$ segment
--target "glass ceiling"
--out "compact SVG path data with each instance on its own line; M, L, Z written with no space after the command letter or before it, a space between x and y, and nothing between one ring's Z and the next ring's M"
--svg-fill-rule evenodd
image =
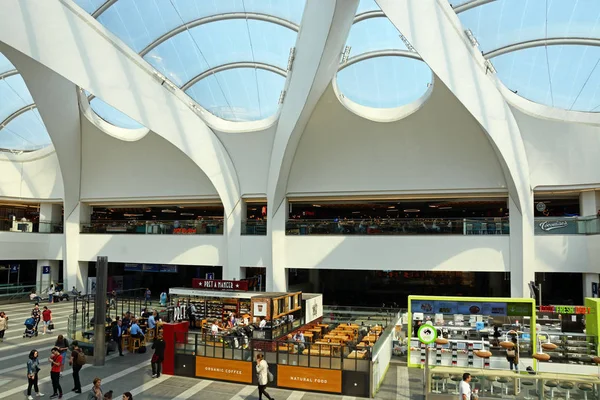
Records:
M290 49L294 46L305 3L299 0L118 0L101 13L95 11L106 2L98 0L75 0L78 4L140 55L157 70L182 89L201 106L218 117L233 121L252 121L267 118L277 112L280 95L284 87ZM114 119L106 114L105 108L103 118L107 120Z
M337 75L337 84L340 91L350 100L361 105L374 108L393 108L412 103L424 95L432 81L432 72L425 63L417 59L405 56L414 53L409 50L403 40L401 35L386 16L366 19L353 24L346 45L346 53L349 47L348 61L342 64L341 68ZM356 15L371 11L381 11L374 0L361 0Z
M596 46L600 45L600 0L496 0L459 13L458 15L464 27L471 30L485 56L490 57L499 77L507 87L519 95L535 102L569 110L592 112L600 112L600 48ZM574 38L596 39L595 46L582 44ZM449 0L454 7L470 1ZM533 41L521 49L510 45ZM555 39L552 45L544 45L543 39ZM493 51L504 48L504 54L487 54Z
M12 64L0 52L0 150L31 151L45 147L51 144L50 138L23 79Z

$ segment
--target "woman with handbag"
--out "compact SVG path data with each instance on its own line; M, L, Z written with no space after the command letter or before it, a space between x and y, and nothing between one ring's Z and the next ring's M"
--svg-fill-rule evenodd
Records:
M154 353L151 359L152 373L152 377L160 378L162 363L164 359L165 343L162 333L160 333L155 339L152 345L152 349L154 349Z
M37 350L31 350L27 363L27 368L28 388L27 390L28 400L33 400L33 397L31 395L31 390L33 386L37 397L41 397L45 395L40 392L38 386L38 374L40 370Z
M514 345L513 348L509 349L506 350L506 355L508 363L509 361L510 370L512 371L514 365L515 372L518 373L519 353L519 347L518 343L517 338L516 336L513 336L512 341Z
M274 400L266 391L267 384L273 380L273 376L268 368L268 364L261 353L256 356L256 363L257 361L256 369L258 381L259 396L259 400L262 400L262 395L264 394L268 400Z
M8 328L8 318L4 312L0 312L0 342L3 342L5 332Z

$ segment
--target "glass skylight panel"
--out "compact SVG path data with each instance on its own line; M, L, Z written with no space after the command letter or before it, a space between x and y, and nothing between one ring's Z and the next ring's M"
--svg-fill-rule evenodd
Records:
M35 109L26 112L18 116L5 126L0 132L0 148L31 151L39 149L47 146L51 143L45 127L37 110Z
M496 57L493 60L498 76L509 89L516 90L518 95L535 102L569 110L582 111L599 111L600 101L600 67L597 62L600 58L600 48L589 46L548 46L547 53L545 47L526 49Z
M365 59L351 64L338 71L337 78L337 87L344 96L355 103L368 107L377 108L395 108L408 104L417 100L427 92L429 85L432 81L432 73L428 66L420 60L408 57L398 56L378 56ZM408 51L407 47L400 33L387 17L383 16L355 22L351 28L346 45L351 48L347 57L350 61L358 56L379 51L394 50ZM372 11L381 11L374 0L361 0L357 10L357 15Z
M95 113L101 118L107 122L113 125L123 128L130 129L134 129L143 128L143 126L139 123L120 111L109 105L99 98L95 97L91 100L90 105Z
M1 80L0 81L0 122L6 119L11 114L25 106L32 104L33 100L27 88L25 83L20 75L14 75Z
M461 21L465 28L471 30L480 44L481 51L486 52L515 43L531 40L558 37L580 37L595 38L600 37L600 1L594 0L550 0L546 1L540 0L498 0L478 6L458 14Z
M91 14L95 11L107 1L105 0L74 0L76 4L77 4L87 12Z
M222 65L244 62L270 64L286 71L290 50L295 44L297 31L269 21L246 18L247 13L257 13L261 19L278 18L296 25L300 25L305 4L302 0L118 0L99 15L98 20L125 43L138 53L143 52L144 59L158 71L178 86L182 87L205 72ZM230 70L219 73L218 78L207 76L204 84L196 81L196 85L205 86L209 92L199 97L203 106L208 98L214 99L211 110L222 110L222 104L241 103L234 120L255 120L257 115L269 116L262 110L272 110L274 114L278 107L278 100L286 80L279 75L263 70L249 75L245 68L233 74ZM235 84L237 75L245 76L252 80L251 85L255 88L253 98L276 99L274 105L261 105L259 109L249 112L245 107L247 95L235 89L246 87ZM260 90L264 81L276 82L278 86L267 89L268 94ZM224 106L228 111L213 111L221 116L232 114L233 107ZM88 11L91 7L82 0L80 4ZM242 101L229 97L242 96ZM229 78L234 79L234 83L225 82ZM276 75L270 78L263 78L268 74ZM197 87L188 93L199 92Z
M219 72L201 80L187 90L188 94L199 104L213 114L221 118L233 121L252 121L264 119L276 113L278 108L278 101L285 78L272 72L253 68L237 68Z
M4 55L0 53L0 74L1 74L7 71L13 70L16 68L10 62Z
M394 25L385 17L368 19L354 24L351 29L346 45L351 47L350 58L368 52L386 49L395 49L406 50L407 48Z
M431 70L424 62L406 57L379 57L362 61L345 68L337 73L337 86L345 96L354 102L364 106L376 108L393 108L412 103L424 95L432 78Z

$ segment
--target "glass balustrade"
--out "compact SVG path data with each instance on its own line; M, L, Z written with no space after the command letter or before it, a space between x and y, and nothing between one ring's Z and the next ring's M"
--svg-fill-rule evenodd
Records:
M223 220L214 220L197 220L163 221L127 220L119 221L97 221L81 224L81 233L106 234L158 234L181 235L212 234L223 234Z
M398 218L396 219L349 220L321 219L295 219L287 221L286 235L420 235L444 234L449 235L509 235L509 225L508 218Z
M265 236L267 233L267 220L242 220L241 235L254 235Z
M600 233L600 223L597 216L589 216L585 217L552 217L536 218L534 223L535 235L569 235L573 234L584 235L594 235Z
M54 222L46 221L15 220L9 219L0 219L0 231L12 232L35 233L63 233L63 224Z

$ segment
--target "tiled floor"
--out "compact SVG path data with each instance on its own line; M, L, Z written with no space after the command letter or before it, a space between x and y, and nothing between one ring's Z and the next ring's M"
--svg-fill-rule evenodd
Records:
M72 392L73 383L71 367L66 367L60 382L65 394L64 399L86 399L93 379L99 376L103 381L104 391L113 390L115 399L120 399L122 392L131 391L135 399L163 400L212 399L238 400L259 398L256 386L179 377L163 376L159 379L151 379L150 366L151 351L145 354L126 354L125 358L111 354L107 359L104 367L95 367L87 364L80 373L84 392L79 395ZM67 317L72 313L72 303L64 302L50 306L54 313L55 331L50 335L42 335L30 339L22 338L24 320L30 315L31 303L5 305L0 305L0 311L6 311L10 319L4 342L0 344L0 398L9 400L26 398L25 392L27 387L26 370L27 355L31 349L38 349L41 362L40 389L47 399L52 392L47 359L51 348L58 334L66 334ZM404 366L392 363L375 399L390 400L419 400L423 398L419 371L410 371ZM352 397L269 388L268 392L277 400L352 400Z

